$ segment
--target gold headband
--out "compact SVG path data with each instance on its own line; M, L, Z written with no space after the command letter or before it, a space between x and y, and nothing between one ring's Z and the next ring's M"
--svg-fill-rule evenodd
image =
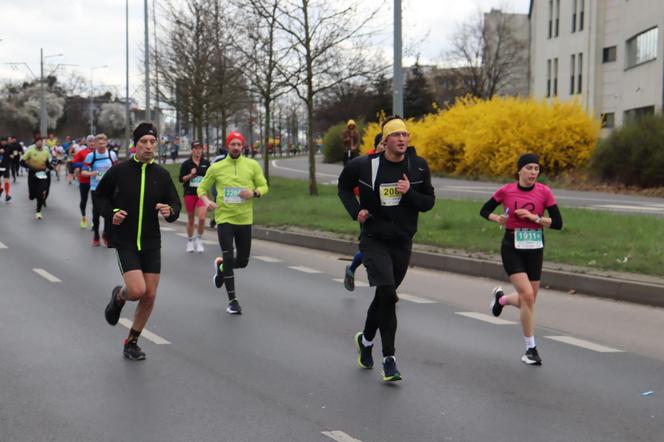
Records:
M386 123L383 128L382 135L382 140L386 140L388 136L394 133L398 132L402 132L409 133L407 129L406 125L404 121L400 119L393 119Z

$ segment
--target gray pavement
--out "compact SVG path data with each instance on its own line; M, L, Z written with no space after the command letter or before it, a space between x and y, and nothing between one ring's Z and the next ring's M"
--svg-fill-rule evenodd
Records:
M646 197L599 192L577 191L562 189L555 189L555 193L558 203L563 207L582 207L596 210L659 215L664 217L664 198ZM500 185L500 183L475 181L459 179L433 177L432 181L438 198L463 199L486 201ZM276 176L281 176L291 178L308 178L308 160L305 156L287 159L277 159L271 161L271 173ZM342 164L327 164L322 162L323 158L320 154L317 158L317 180L323 184L335 184L342 169Z
M506 310L501 324L487 322L488 293L495 281L413 268L400 290L397 354L404 381L398 385L382 385L379 368L358 369L351 336L361 328L372 291L366 286L347 293L339 281L344 265L339 255L255 240L250 267L237 273L238 295L246 314L235 318L225 314L225 294L211 287L211 259L220 252L209 233L206 253L185 255L181 224L164 226L162 255L163 269L156 308L147 328L168 343L159 344L140 338L149 359L139 364L122 359L121 342L128 329L107 326L102 315L111 287L120 280L113 250L90 247L91 233L78 229L77 188L55 182L43 222L33 221L33 203L28 201L24 180L14 188L15 204L0 207L0 272L0 441L140 440L145 441L516 441L591 441L660 440L664 430L664 346L659 339L664 310L590 298L580 298L545 289L538 300L536 337L545 364L540 368L526 367L519 360L523 347L516 310ZM32 269L42 269L60 280L52 283ZM128 305L122 315L129 319L133 305ZM357 281L367 281L361 269ZM379 358L379 343L373 357ZM655 395L641 396L652 389Z

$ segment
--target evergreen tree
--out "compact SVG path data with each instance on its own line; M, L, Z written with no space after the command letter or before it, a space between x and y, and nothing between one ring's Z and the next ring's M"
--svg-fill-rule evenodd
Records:
M404 102L404 113L406 118L420 118L433 111L433 106L434 98L427 81L423 74L418 60L412 67L411 74L406 82Z

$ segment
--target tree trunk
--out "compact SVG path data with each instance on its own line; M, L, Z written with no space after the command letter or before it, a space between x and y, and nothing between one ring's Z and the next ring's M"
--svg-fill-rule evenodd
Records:
M270 128L270 111L271 103L269 98L263 97L264 107L265 112L264 129L263 152L263 162L264 166L263 169L264 175L269 184L269 155L268 148Z

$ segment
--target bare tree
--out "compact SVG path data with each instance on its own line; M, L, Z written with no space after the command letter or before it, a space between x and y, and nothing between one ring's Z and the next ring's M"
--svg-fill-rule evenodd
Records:
M489 14L479 14L476 18L463 23L453 36L452 43L452 48L448 54L448 59L456 66L455 73L459 79L458 83L465 85L464 92L480 98L489 99L500 92L506 92L511 83L527 82L528 45L527 40L527 33L521 36L523 25L519 22L522 18L516 14L506 14L493 9Z
M366 31L370 21L376 16L378 8L362 18L359 7L367 2L354 2L350 5L338 8L339 3L322 0L284 0L279 6L280 16L277 20L277 25L287 35L292 46L293 56L289 62L286 77L296 93L306 106L307 122L307 132L306 143L309 150L309 195L318 195L317 189L313 123L315 100L318 94L350 79L369 75L373 71L368 62L372 57L367 54L365 40L371 32Z
M291 49L278 39L278 20L283 18L280 8L281 0L249 0L238 3L243 16L242 22L246 24L237 42L237 47L247 62L247 70L252 92L258 96L263 110L262 132L263 166L265 176L269 181L269 142L273 103L290 89L284 66Z

